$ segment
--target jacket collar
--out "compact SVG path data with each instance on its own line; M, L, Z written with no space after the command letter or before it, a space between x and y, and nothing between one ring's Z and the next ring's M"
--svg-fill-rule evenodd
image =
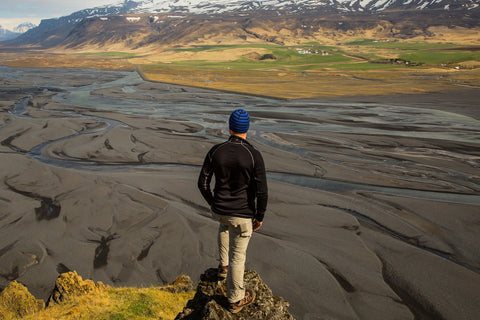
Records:
M250 143L246 140L239 137L235 135L231 135L228 140L228 141L238 143L244 143L248 144Z

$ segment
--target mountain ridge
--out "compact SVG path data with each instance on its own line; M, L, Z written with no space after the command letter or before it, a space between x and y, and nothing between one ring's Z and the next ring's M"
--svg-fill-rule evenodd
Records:
M92 45L96 48L111 46L135 50L163 45L185 45L202 43L202 37L218 43L224 43L228 37L232 41L260 41L284 44L296 37L298 42L305 41L316 41L314 30L324 34L347 33L359 29L390 28L391 32L384 32L378 36L387 37L408 38L420 35L429 36L428 28L432 26L475 28L480 26L480 0L465 0L459 1L443 0L291 0L245 1L232 0L228 1L179 0L175 1L157 0L149 0L135 1L127 0L119 4L81 10L60 18L43 20L38 27L29 30L15 39L2 42L3 46L49 49L54 48L81 50ZM252 30L251 25L260 25L262 21L269 22L264 24L263 30ZM289 33L290 37L283 37L282 33Z
M430 9L464 9L471 10L476 8L480 5L478 0L463 0L459 1L445 0L269 0L265 1L213 0L208 1L200 0L178 0L174 1L164 0L142 0L140 1L127 1L136 3L134 10L146 12L164 12L168 11L172 12L180 10L188 12L199 13L220 13L230 11L245 11L259 9L273 10L277 9L295 9L299 10L312 9L317 9L318 7L331 8L341 11L357 12L360 11L381 11L391 9L417 9L421 10Z

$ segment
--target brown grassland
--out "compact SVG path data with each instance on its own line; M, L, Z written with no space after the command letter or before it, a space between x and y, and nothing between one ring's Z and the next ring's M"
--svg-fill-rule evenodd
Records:
M190 67L148 66L140 66L139 69L142 75L146 80L202 87L214 89L287 99L314 98L319 97L353 95L385 95L403 93L417 93L436 92L451 89L456 86L478 83L480 79L480 70L456 71L449 71L437 69L417 70L391 70L369 71L335 70L318 70L307 72L299 72L284 70L253 71L243 70L208 70Z

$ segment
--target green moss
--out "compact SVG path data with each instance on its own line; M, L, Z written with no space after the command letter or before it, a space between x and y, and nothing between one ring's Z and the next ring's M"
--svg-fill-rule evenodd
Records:
M130 314L135 317L150 317L154 315L153 308L159 305L152 297L143 293L139 293L135 298L130 304L127 308L125 313Z
M113 313L109 315L108 319L111 320L128 320L128 319L124 314L118 313Z

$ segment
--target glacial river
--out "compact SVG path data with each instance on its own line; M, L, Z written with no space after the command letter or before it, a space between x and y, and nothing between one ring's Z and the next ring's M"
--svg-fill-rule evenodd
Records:
M186 90L174 85L166 85L159 96L148 98L153 92L137 88L146 82L135 72L71 69L59 68L49 69L0 67L0 77L20 81L33 78L35 86L43 87L47 90L54 88L62 91L55 96L55 100L67 105L78 106L104 111L112 111L164 119L187 120L204 127L194 135L208 136L208 130L222 130L226 133L225 115L237 108L243 108L250 111L253 116L249 135L254 139L274 147L301 155L306 158L312 158L311 150L305 147L266 138L265 134L272 133L296 134L305 137L328 133L339 133L356 135L408 137L439 140L460 143L480 144L480 121L458 114L412 106L365 103L354 103L324 102L317 100L290 101L191 88ZM427 199L449 201L480 205L480 196L473 194L457 194L386 187L281 173L271 173L270 178L309 187L335 191L357 189L387 192L391 194L421 197ZM69 159L52 159L42 156L42 149L47 145L57 141L50 141L32 149L30 155L43 162L63 167L81 167L101 171L102 165L94 163L89 164ZM73 86L65 84L65 78L73 72L92 79L90 84ZM127 96L118 98L94 93L96 90L119 87ZM25 98L16 104L13 112L18 116L23 116L29 98ZM95 119L109 124L108 130L123 123L111 119L95 117ZM98 83L94 80L106 74L111 76L112 80ZM476 165L480 163L480 158L472 155L470 161ZM129 95L142 96L141 100L129 98ZM68 117L83 117L70 113L64 113ZM448 152L444 151L450 157L459 157ZM465 175L460 172L453 172L458 175Z
M289 101L191 88L184 90L174 85L166 85L166 90L155 98L147 99L151 92L137 89L145 81L135 72L71 69L76 73L80 72L82 77L90 76L92 84L72 86L65 84L65 76L71 71L61 68L56 69L14 68L0 67L0 76L12 80L34 79L37 87L54 88L64 91L57 94L54 99L66 105L86 107L97 110L112 111L165 119L177 119L188 120L205 128L194 135L207 136L208 130L222 130L226 133L225 114L236 108L244 108L253 114L250 136L259 141L277 148L299 154L307 158L312 157L311 150L305 147L266 138L265 133L280 133L300 135L304 137L326 133L339 133L356 135L409 137L447 141L455 143L480 143L480 121L469 117L447 112L410 106L367 103L355 103L323 102L319 100ZM270 178L316 188L332 190L365 189L378 191L382 190L399 195L414 195L433 199L475 204L480 205L480 195L463 195L404 189L371 186L353 183L293 175L272 173ZM60 166L86 166L86 162L78 163L70 159L49 159L41 156L43 147L56 141L51 141L33 148L30 154L41 161ZM94 94L95 90L118 87L126 94L143 96L141 100L122 97L122 98ZM28 98L17 103L14 111L18 117L23 115ZM98 117L95 119L108 123L110 128L122 124L118 121ZM114 80L98 83L94 80L106 74L113 76ZM478 157L472 156L469 162L480 163ZM70 113L65 113L67 117L78 116ZM95 164L96 170L100 169L101 165ZM353 123L361 123L361 125L350 125Z

